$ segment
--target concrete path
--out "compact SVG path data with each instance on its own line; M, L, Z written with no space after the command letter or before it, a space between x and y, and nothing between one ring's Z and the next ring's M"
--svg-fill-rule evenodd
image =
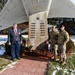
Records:
M47 60L45 59L34 57L25 57L21 58L21 59L17 61L17 63L10 67L9 67L0 74L1 75L47 75L45 74L46 72L47 65L48 63L48 58Z

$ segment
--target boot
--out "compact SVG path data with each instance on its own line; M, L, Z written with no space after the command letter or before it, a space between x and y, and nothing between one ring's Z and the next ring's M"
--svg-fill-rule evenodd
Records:
M63 60L62 65L65 65L67 63L64 61Z
M59 62L62 63L64 61L60 59Z
M54 56L52 56L51 59L54 59Z

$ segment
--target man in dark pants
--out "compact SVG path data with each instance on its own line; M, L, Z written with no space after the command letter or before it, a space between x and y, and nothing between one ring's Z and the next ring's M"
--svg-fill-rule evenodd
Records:
M20 59L20 47L22 43L22 38L21 31L18 27L17 29L17 24L14 23L12 28L9 29L8 36L8 42L11 47L11 57L12 55L11 59L14 61L15 58Z

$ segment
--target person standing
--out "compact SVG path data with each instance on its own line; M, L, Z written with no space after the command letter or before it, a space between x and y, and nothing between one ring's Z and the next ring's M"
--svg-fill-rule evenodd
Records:
M18 24L14 23L12 28L9 29L8 34L8 42L11 48L11 59L14 61L15 58L20 59L20 49L22 42L22 38L21 31L18 27L17 29L17 25Z
M58 37L58 49L60 57L60 61L62 64L62 65L66 64L65 59L66 61L66 45L69 40L69 35L67 31L65 31L65 27L63 25L60 27L60 31Z
M56 29L54 25L53 27L52 25L51 32L49 32L49 36L48 41L50 42L51 50L53 53L52 60L53 58L56 62L57 55L58 45L57 46L58 34L59 33Z

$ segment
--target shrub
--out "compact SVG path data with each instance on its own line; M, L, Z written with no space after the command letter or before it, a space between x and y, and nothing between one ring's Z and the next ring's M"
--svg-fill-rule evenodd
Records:
M69 54L73 51L74 51L75 47L74 46L74 42L70 39L67 44L66 47L66 53L70 53ZM40 50L37 50L39 54L43 55L47 55L49 52L49 51L45 49L46 50L42 49L38 49ZM44 48L44 47L43 46L43 48Z
M67 53L71 53L74 49L75 47L74 46L74 42L70 39L66 46L67 46L67 50L66 51Z
M10 48L10 46L7 41L5 44L5 51L6 49L5 54L10 55L11 55Z
M70 39L68 43L67 44L67 48L66 52L69 53L71 53L74 49L74 44L72 40ZM38 53L42 55L46 55L50 52L49 51L45 49L46 50L39 49L41 50L37 50L35 51L38 55ZM26 39L24 37L23 40L21 47L21 52L20 52L21 54L21 56L24 51L26 47ZM5 45L6 53L6 54L10 55L10 46L9 46L7 41ZM28 48L31 49L31 46ZM28 50L27 49L27 51L28 51Z

